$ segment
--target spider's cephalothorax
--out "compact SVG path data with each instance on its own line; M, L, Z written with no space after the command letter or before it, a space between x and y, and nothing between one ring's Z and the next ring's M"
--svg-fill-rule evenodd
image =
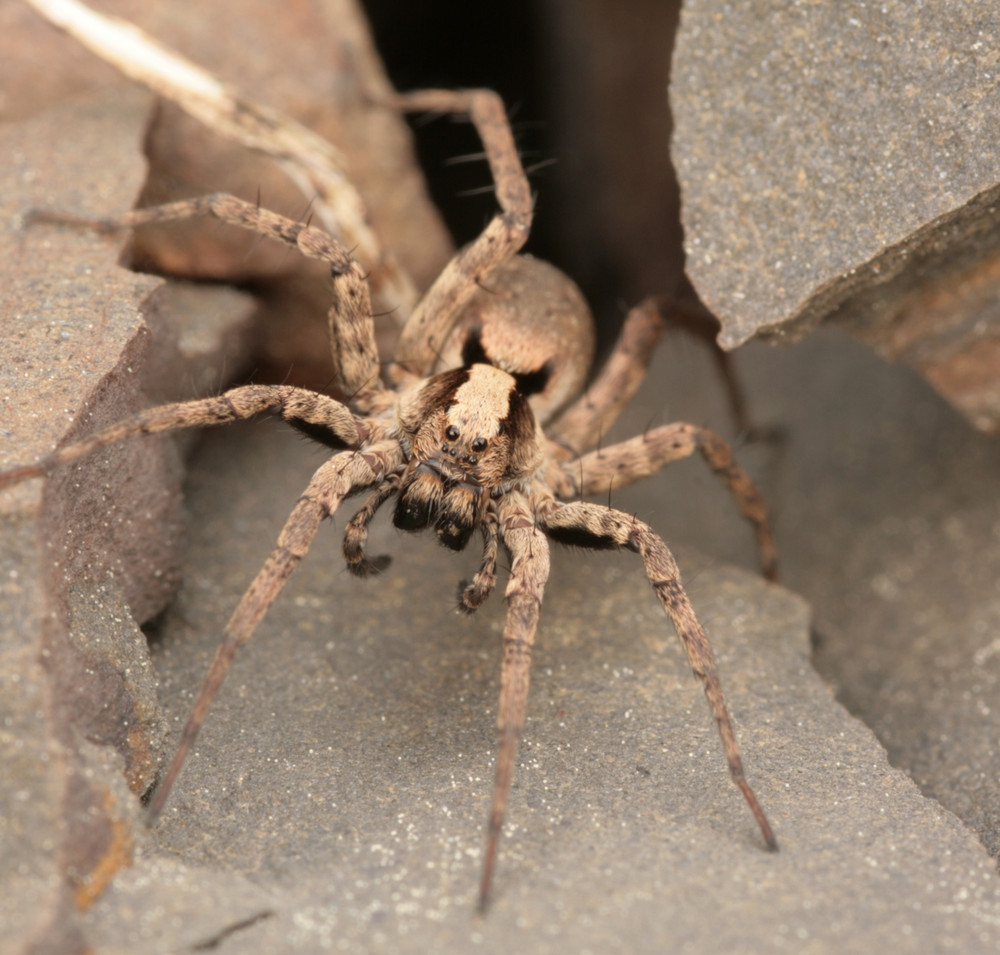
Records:
M460 551L478 527L484 544L479 570L459 598L463 610L475 610L493 590L500 547L509 557L498 716L500 742L479 901L487 900L527 700L531 653L549 569L549 539L595 549L624 549L638 554L656 595L672 621L704 689L719 730L732 777L744 794L769 848L777 847L773 833L746 779L710 645L682 586L677 565L662 539L644 522L609 505L583 501L649 476L673 461L699 452L728 487L741 511L755 528L765 575L775 576L775 553L763 501L722 440L704 428L682 423L662 425L613 446L592 450L638 387L664 322L659 301L648 300L630 311L609 360L581 395L594 334L578 289L550 266L516 255L528 235L534 203L499 98L486 90L461 92L431 91L396 97L381 106L467 113L482 137L502 208L480 236L457 254L406 319L383 382L365 273L342 245L326 233L223 194L133 211L116 219L81 223L107 230L206 213L288 244L329 264L337 292L330 316L334 359L349 403L289 385L250 385L234 388L221 396L156 408L54 452L41 461L0 475L0 486L42 474L128 436L250 419L263 412L275 414L332 449L293 508L273 552L235 609L169 767L150 803L151 819L159 813L238 647L245 643L309 547L320 525L353 492L369 494L345 530L344 553L349 567L360 575L386 566L364 556L368 524L380 506L395 496L394 524L410 531L433 526L443 544ZM436 366L439 361L454 361L450 371Z
M403 475L393 521L398 528L417 531L433 523L439 541L456 550L463 550L476 526L484 521L490 499L526 482L541 463L541 448L534 416L526 398L518 391L515 378L492 365L476 364L432 377L399 401L397 413L401 441L409 459Z

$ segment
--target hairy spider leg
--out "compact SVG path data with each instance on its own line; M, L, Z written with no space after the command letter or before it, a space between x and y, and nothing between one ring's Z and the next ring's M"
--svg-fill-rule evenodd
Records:
M688 423L674 423L656 427L648 432L604 449L593 451L574 460L562 464L564 484L560 489L560 496L606 495L611 488L619 489L653 475L670 463L699 452L714 472L725 483L743 515L754 527L762 573L768 580L778 580L777 551L763 498L749 477L736 461L729 445L713 432Z
M35 463L0 473L0 487L47 474L60 466L77 460L101 448L132 436L159 433L189 428L223 425L253 418L262 413L273 413L325 444L340 449L359 446L378 426L354 415L341 403L330 397L292 386L247 385L232 389L219 396L158 406L56 450Z
M403 454L397 442L387 440L372 445L364 450L343 452L330 458L318 469L284 525L274 549L241 599L225 628L223 638L192 708L170 767L155 791L148 807L148 821L151 825L162 810L170 791L199 732L214 695L221 685L238 649L247 642L258 624L308 550L322 520L333 515L344 498L353 491L382 482L385 474L396 469L402 464Z
M479 911L486 907L498 850L498 843L510 790L518 741L524 725L530 677L531 657L544 589L550 568L548 540L535 520L526 496L517 491L511 491L498 500L497 507L500 537L511 558L511 568L505 592L507 611L502 640L501 686L498 711L499 747L497 755L493 800L488 824L487 843L480 883Z
M360 265L343 246L323 231L289 219L228 194L218 193L135 210L111 218L89 219L38 209L29 215L28 221L67 225L108 233L148 224L186 219L201 215L210 215L224 222L285 243L297 249L307 257L324 261L330 266L335 292L328 314L331 348L344 392L359 397L382 390L370 294L365 275Z
M767 847L772 850L779 848L773 831L755 795L745 777L738 745L727 708L711 646L682 586L678 566L666 543L645 523L616 509L585 502L558 503L551 501L539 510L539 518L546 533L556 541L596 549L626 548L641 555L648 579L672 622L685 650L692 669L701 681L721 737L731 776L746 800L758 824Z
M595 446L602 434L606 434L638 389L645 376L656 345L665 328L665 299L651 296L633 307L627 314L619 336L610 355L588 389L544 428L548 437L577 455Z
M493 269L512 258L524 245L530 232L534 205L529 183L521 162L501 98L493 90L474 89L464 91L428 90L378 97L379 104L402 111L424 111L468 115L482 141L495 185L495 193L501 210L474 241L461 250L446 266L411 313L403 328L397 345L394 362L389 371L390 380L398 383L408 374L422 377L428 373L459 313Z

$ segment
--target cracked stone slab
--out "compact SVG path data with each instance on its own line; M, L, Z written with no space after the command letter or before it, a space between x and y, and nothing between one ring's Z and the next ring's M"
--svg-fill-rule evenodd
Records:
M996 84L999 6L894 2L874 4L723 3L716 0L694 0L684 5L673 61L671 101L676 123L672 150L681 185L688 272L699 293L724 324L719 342L731 349L755 335L794 339L824 320L834 321L890 357L915 367L980 429L1000 429L1000 391L995 370L1000 360L1000 324L996 307L1000 254L1000 163L995 146L1000 136L1000 89Z
M107 672L95 658L74 649L69 635L67 586L60 564L71 573L103 576L109 555L93 538L93 524L118 516L119 541L127 541L134 513L127 506L116 515L83 500L82 519L70 517L74 502L84 498L70 477L45 498L37 481L3 493L3 670L14 692L5 695L6 726L31 725L31 732L17 732L5 746L2 782L5 821L20 837L2 853L4 895L17 910L17 918L5 923L14 927L15 939L49 934L70 901L66 864L72 858L78 886L88 882L108 855L106 798L112 790L99 784L71 785L70 779L85 771L68 716L79 696L60 691L86 683L73 677ZM158 283L151 279L128 275L115 265L113 248L68 234L47 242L40 232L30 236L20 228L23 212L52 198L50 172L72 162L70 147L99 153L116 122L139 135L147 104L134 98L113 117L92 125L90 137L63 139L75 120L69 111L2 128L4 167L2 233L5 291L2 320L3 429L0 458L7 467L40 456L71 433L76 422L103 403L88 401L102 388L116 414L128 409L135 396L135 376L126 369L144 348L140 303ZM82 194L137 190L143 169L136 153L127 153L75 181ZM96 280L104 287L107 299L95 311L87 283ZM66 526L78 533L81 549L62 549ZM150 566L138 564L130 581L141 591ZM79 824L71 846L65 836L70 817ZM79 941L71 928L59 937L71 948ZM138 752L149 748L141 730L132 740ZM24 881L24 871L44 871L43 881ZM137 474L135 465L119 470L120 478ZM105 468L102 490L115 487ZM162 458L151 448L153 467L162 466ZM117 389L106 377L118 368ZM17 753L34 755L35 769ZM121 768L115 766L114 782L122 782ZM107 103L88 112L107 114ZM58 546L48 548L55 527ZM131 645L135 653L137 631L133 626ZM121 865L120 855L108 870Z
M13 690L5 699L7 725L31 724L32 732L12 736L4 747L3 803L38 806L31 816L14 811L19 837L2 855L3 894L18 908L17 933L73 948L79 941L65 912L89 905L118 869L129 862L136 809L124 779L139 793L151 785L162 728L146 643L136 623L158 612L174 592L183 525L177 452L169 442L155 441L91 458L46 482L30 481L0 494L3 539L2 668ZM5 269L0 342L0 467L30 462L77 435L129 415L144 405L147 391L167 397L185 396L228 362L239 365L240 324L250 315L246 297L229 290L165 288L162 280L130 273L117 263L120 243L52 227L23 228L24 213L36 206L99 213L109 204L127 207L140 187L145 168L139 148L149 109L148 97L127 91L42 111L30 119L0 126L0 147L9 159L0 173L0 242ZM184 331L198 314L209 317L198 337ZM160 380L147 379L142 370L155 355ZM38 767L29 773L21 752L35 753ZM24 869L46 873L40 882L24 882ZM184 320L171 327L171 310L183 306Z
M782 944L811 950L986 951L1000 944L1000 891L992 861L971 833L891 766L871 733L837 704L809 665L809 610L800 599L751 575L681 551L681 565L695 605L715 645L750 778L775 826L782 851L768 854L727 770L705 700L633 554L583 554L556 548L535 661L529 715L502 845L494 906L482 922L472 915L492 780L502 601L495 598L471 618L454 613L454 588L475 560L440 549L430 536L401 534L382 520L373 528L372 553L392 553L395 562L375 581L359 582L343 570L339 535L346 513L327 528L238 659L154 833L82 923L87 939L100 951L165 951L212 942L221 951L504 951L629 950L756 951ZM195 524L183 590L154 642L165 708L175 739L233 606L271 547L285 516L323 455L283 428L259 425L214 432L195 461L190 488Z
M773 506L789 584L809 599L815 611L815 666L837 689L838 698L877 732L894 765L905 769L928 795L963 818L995 858L1000 857L1000 756L996 744L1000 729L1000 504L996 491L1000 449L995 439L975 431L922 380L906 368L885 363L859 343L823 331L791 350L756 348L747 354L750 386L773 410L783 409L789 444L763 491Z

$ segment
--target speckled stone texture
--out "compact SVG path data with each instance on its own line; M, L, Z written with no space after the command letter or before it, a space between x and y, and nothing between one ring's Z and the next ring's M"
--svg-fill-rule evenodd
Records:
M996 77L1000 8L996 3L908 2L826 4L785 2L724 3L720 0L694 0L684 5L673 60L671 102L676 124L671 148L680 181L688 272L702 298L724 323L720 342L729 349L754 336L797 337L823 320L833 320L891 357L916 367L980 429L1000 429L1000 314L997 310L1000 251L1000 154L1000 97Z
M44 485L34 480L0 493L3 544L0 642L5 682L4 772L0 775L3 930L8 939L34 937L71 951L82 943L65 911L89 906L131 856L138 795L151 785L164 731L145 639L136 624L159 612L175 592L183 532L179 458L171 442L158 440L124 446L65 470ZM128 272L117 264L118 242L49 227L24 228L24 214L32 207L54 207L94 214L106 207L128 208L141 184L144 167L138 149L149 108L149 98L132 90L45 110L32 119L0 127L4 155L0 239L4 269L0 374L3 400L0 458L4 467L36 459L59 444L137 411L150 396L172 399L219 380L220 368L240 366L240 330L252 310L249 299L229 289L165 288L161 280Z
M472 618L453 610L457 582L473 570L476 555L447 553L429 535L400 534L384 515L372 532L371 553L394 556L384 576L361 583L343 570L339 533L352 511L349 504L318 541L235 665L156 831L84 921L87 936L101 951L167 951L216 942L220 951L643 951L759 951L779 945L823 951L988 950L999 944L1000 890L992 862L972 834L891 766L868 730L836 704L809 664L809 610L801 600L747 572L712 565L684 549L679 556L695 604L715 644L750 777L775 825L782 851L768 854L739 793L731 783L705 699L634 555L555 549L534 669L532 694L490 913L477 921L474 906L492 782L502 606L499 593ZM188 502L197 518L183 590L153 644L163 704L178 733L232 607L266 555L298 494L323 456L286 430L262 424L215 433L195 462ZM751 537L726 507L737 538ZM666 514L646 514L666 531L672 523Z

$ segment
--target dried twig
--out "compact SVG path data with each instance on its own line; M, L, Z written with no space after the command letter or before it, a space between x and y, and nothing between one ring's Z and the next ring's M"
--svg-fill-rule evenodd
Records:
M333 145L290 117L235 93L207 72L125 20L101 15L77 0L26 0L36 11L122 73L166 99L172 101L215 132L274 159L309 200L314 213L325 229L347 246L366 271L375 275L383 303L401 323L416 303L416 291L409 276L382 246L369 224L364 201L345 173L343 158Z

